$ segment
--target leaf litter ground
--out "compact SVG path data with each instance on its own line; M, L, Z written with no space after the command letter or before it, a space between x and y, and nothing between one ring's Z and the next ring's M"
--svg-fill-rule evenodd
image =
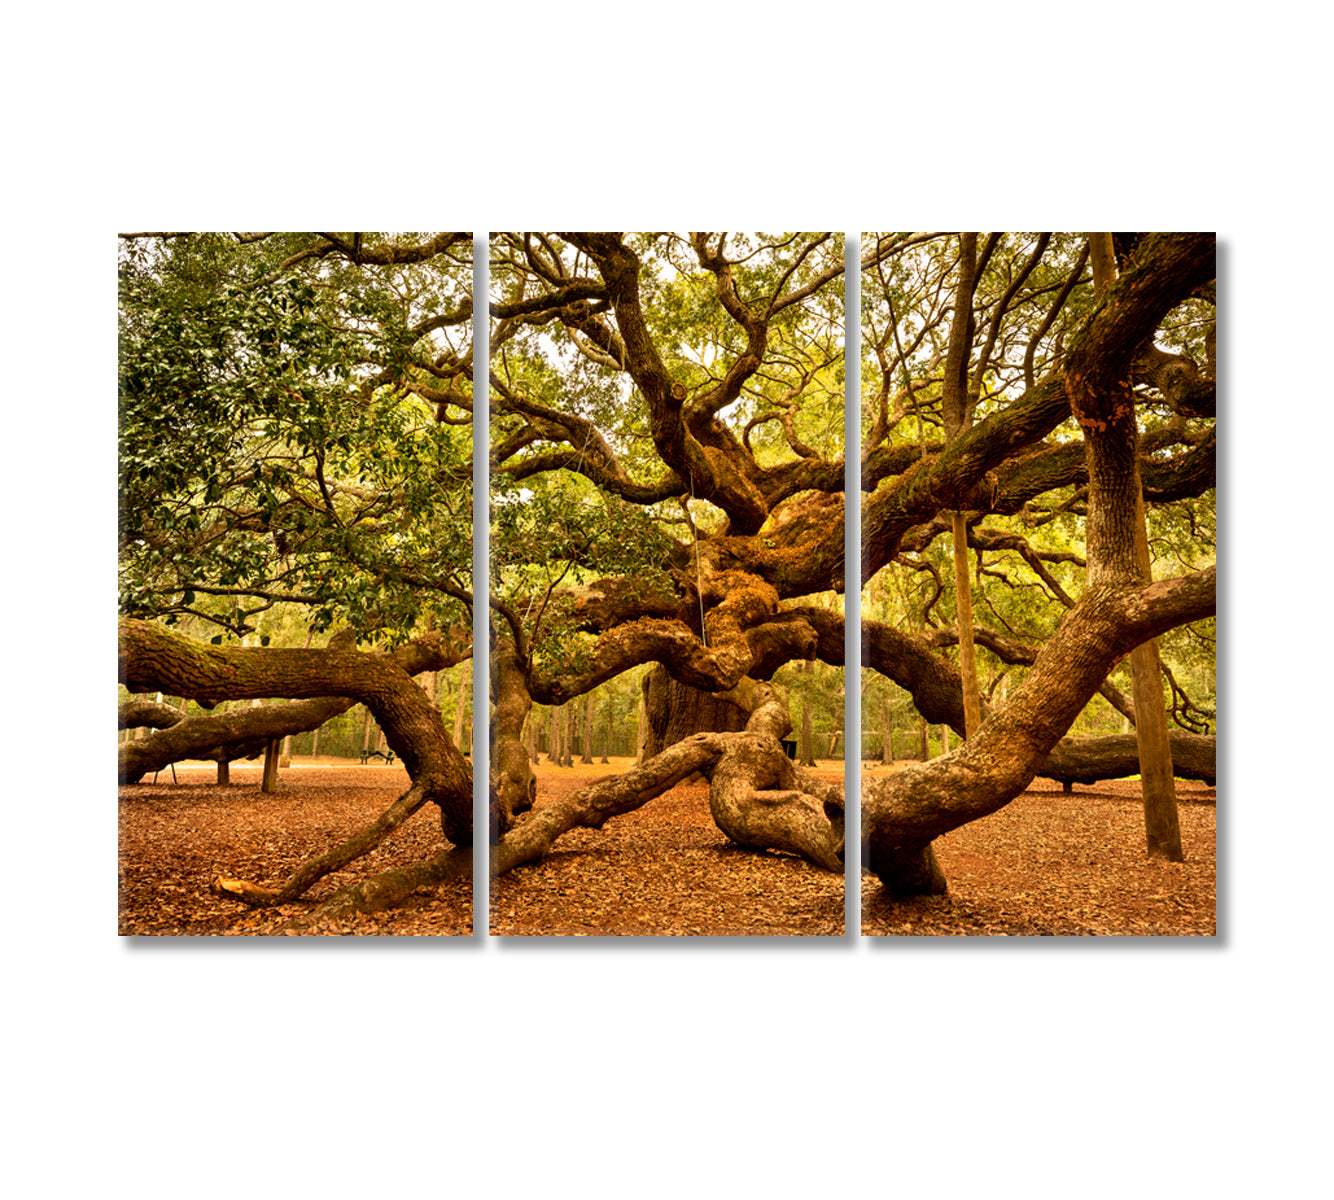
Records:
M437 854L443 845L437 806L425 805L369 855L315 884L302 903L254 911L210 894L209 881L217 874L275 887L308 858L326 851L368 824L410 786L401 764L362 766L339 759L295 759L297 766L281 771L277 791L266 796L260 789L262 771L258 765L232 764L230 787L216 787L216 765L176 765L176 783L169 768L159 773L156 782L120 787L120 934L163 935L276 935L292 917L303 915L340 888L391 868L417 862ZM439 887L419 890L397 909L339 922L326 922L302 932L331 935L470 935L473 883L467 879Z
M519 867L491 884L490 932L497 936L842 935L844 928L844 879L793 855L736 847L717 829L710 812L707 783L682 784L633 811L610 819L601 830L575 829L561 837L542 861ZM568 768L538 765L538 807L606 775L631 770L633 760L612 758L609 764L577 764ZM842 781L842 762L820 762L816 772L829 780Z
M1177 781L1185 864L1146 860L1138 783L1118 780L1062 792L1058 785L1042 779L1004 810L953 832L935 843L951 888L949 897L886 903L873 877L863 876L862 933L874 935L1210 935L1215 933L1215 790L1188 781ZM161 772L156 782L120 788L120 932L125 935L270 935L348 882L433 855L442 845L435 808L423 808L371 855L316 885L303 903L254 912L210 895L207 882L218 873L274 886L304 861L362 828L407 788L407 775L399 764L358 766L339 759L297 760L299 766L283 772L275 795L259 791L260 767L234 763L230 788L216 788L212 763ZM741 849L729 843L713 824L703 783L679 787L596 830L571 830L542 862L520 867L491 887L491 933L498 935L837 935L843 931L843 880L790 855ZM418 891L396 910L307 930L328 935L467 935L471 928L471 880ZM608 773L629 769L628 759L609 765L539 766L539 805ZM818 768L826 778L841 779L842 763L830 761Z
M1091 785L1075 785L1068 795L1051 780L1040 779L1001 811L936 839L936 852L951 889L948 897L886 901L874 876L863 873L862 934L909 936L1208 936L1216 934L1216 790L1192 781L1175 781L1185 863L1147 859L1139 781L1106 781Z

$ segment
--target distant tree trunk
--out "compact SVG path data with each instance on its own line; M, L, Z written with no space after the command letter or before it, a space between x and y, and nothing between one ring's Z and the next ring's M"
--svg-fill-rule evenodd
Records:
M565 718L562 733L562 751L561 766L573 768L573 745L575 725L575 708L573 704L567 703L564 707Z
M472 662L464 662L461 666L461 673L458 686L453 734L455 745L462 748L464 744L465 717L468 701L472 670Z
M950 750L950 730L948 725L942 724L940 728L942 755L948 754Z
M363 728L362 732L361 747L363 751L370 751L372 748L371 736L372 716L370 709L366 708L364 712Z
M313 732L311 755L313 759L318 757L318 749L321 729L323 728L322 726L316 728Z
M292 751L292 735L287 735L282 739L278 764L279 768L289 768L291 765Z
M924 717L919 717L919 757L920 761L925 762L929 759L929 736L927 723Z
M813 742L813 730L811 708L808 695L803 695L803 707L799 754L799 765L812 768L815 764ZM814 665L813 660L807 660L802 669L807 676L813 675Z
M595 721L595 697L591 690L587 695L584 721L581 762L583 764L592 764L594 760L592 753L593 733Z
M611 752L613 742L614 724L615 694L609 689L607 695L607 715L606 734L600 763L609 763L609 756Z
M638 708L636 738L635 759L636 765L642 765L645 760L646 738L648 731L646 716L646 701L642 690Z
M881 711L882 719L882 752L881 759L883 764L890 764L894 763L892 703L888 697L882 701Z
M270 739L267 744L265 752L262 781L262 792L270 794L276 792L278 773L279 744L277 739Z
M229 761L224 758L220 758L217 763L217 768L216 781L219 786L226 786L230 784Z
M549 711L549 727L547 757L547 763L559 766L561 759L560 736L560 715L558 707L554 706Z
M531 764L537 764L539 760L537 745L537 715L535 711L530 711L525 730L525 744L529 758Z

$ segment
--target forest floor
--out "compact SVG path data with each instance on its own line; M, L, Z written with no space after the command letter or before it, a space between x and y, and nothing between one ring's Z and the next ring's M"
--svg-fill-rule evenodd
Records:
M891 902L881 899L876 879L863 875L862 933L873 936L1206 935L1215 934L1215 790L1195 782L1177 781L1186 863L1147 861L1137 781L1076 785L1071 795L1040 779L1005 809L936 840L938 856L951 887L947 897ZM427 805L368 857L314 885L305 902L256 912L209 894L209 881L219 874L273 887L304 861L366 825L408 787L402 764L361 766L347 759L296 759L271 796L261 793L259 763L232 764L232 785L218 789L214 764L178 764L150 782L120 788L119 933L143 935L272 936L346 883L431 856L441 845L437 811ZM730 843L711 821L706 784L684 784L595 830L572 830L538 863L522 866L491 885L490 932L495 935L840 935L843 931L844 881L792 855L743 849ZM471 931L471 879L417 891L406 903L387 912L303 930L328 935L468 935ZM539 805L606 774L629 770L630 759L613 759L610 764L538 768ZM842 780L843 763L829 760L816 769L825 779Z
M176 764L175 780L169 767L158 774L157 782L120 787L119 933L142 935L260 935L284 933L284 925L349 883L433 856L442 848L438 808L426 804L371 854L313 885L305 902L264 910L251 910L210 894L209 881L218 874L275 887L307 858L325 851L369 823L409 787L408 774L399 763L360 766L355 760L295 758L293 768L281 770L277 792L267 795L260 790L262 763L232 763L229 787L216 786L216 764ZM333 935L469 935L472 931L472 882L470 878L436 888L420 890L394 910L301 930L306 933Z
M575 829L561 837L541 862L524 865L493 882L490 897L490 933L500 936L565 935L574 936L627 935L841 935L844 930L844 879L790 854L741 848L727 840L711 817L707 783L679 785L635 810L610 819L601 830ZM614 757L609 764L536 767L539 806L607 774L630 771L634 760ZM842 761L818 762L816 773L835 782L843 779Z
M998 812L935 840L936 853L949 885L949 896L898 901L883 900L875 876L863 873L863 935L923 936L1024 935L1081 936L1208 936L1216 934L1216 790L1194 781L1175 781L1185 863L1146 859L1139 781L1107 781L1091 785L1076 784L1068 795L1053 781L1038 778L1027 791ZM877 766L864 773L874 775L891 769Z

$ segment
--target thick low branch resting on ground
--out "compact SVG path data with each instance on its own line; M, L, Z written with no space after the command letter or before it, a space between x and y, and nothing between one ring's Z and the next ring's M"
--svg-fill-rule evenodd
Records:
M286 928L297 932L322 920L342 920L358 914L370 914L395 906L419 888L437 886L471 876L472 852L470 847L445 850L428 860L390 870L340 890L312 912L295 918L287 924Z
M1106 584L1092 586L1059 628L1005 708L988 716L975 736L949 755L866 784L863 797L864 862L894 894L913 887L910 875L930 880L930 842L939 835L1000 809L1027 786L1115 662L1136 645L1175 626L1212 615L1215 605L1215 569L1188 576L1139 586Z
M778 740L791 725L769 686L746 681L727 697L752 713L745 733L699 733L672 745L631 773L606 777L529 812L491 849L491 873L496 876L542 857L560 835L575 827L601 828L608 818L634 810L699 771L711 779L711 807L720 829L739 844L785 850L802 855L830 870L840 871L843 842L843 791L792 766Z
M278 888L270 889L241 880L218 876L212 881L210 890L219 897L235 900L253 907L268 907L294 901L319 880L371 852L405 821L419 810L428 798L427 787L415 784L373 822L329 851L306 862Z
M1137 735L1131 733L1098 738L1064 738L1037 770L1036 775L1065 783L1091 784L1104 780L1123 778L1141 773ZM1213 786L1216 782L1216 738L1174 730L1170 736L1173 773L1176 778L1198 780Z

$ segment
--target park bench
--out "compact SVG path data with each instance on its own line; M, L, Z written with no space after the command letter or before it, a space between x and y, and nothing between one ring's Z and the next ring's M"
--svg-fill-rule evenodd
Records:
M360 752L361 764L365 766L369 759L375 757L382 758L387 764L391 764L394 760L394 754L392 750L388 751L368 750L365 749Z

